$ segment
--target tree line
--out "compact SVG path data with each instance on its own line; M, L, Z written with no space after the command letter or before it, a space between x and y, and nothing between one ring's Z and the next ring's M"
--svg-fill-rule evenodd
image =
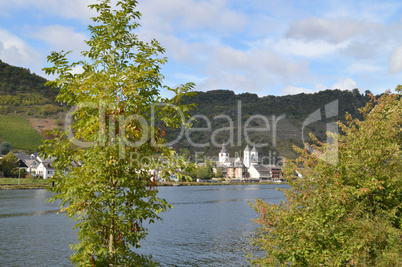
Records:
M46 79L35 74L30 72L30 70L25 68L13 66L6 63L0 60L0 75L1 79L0 86L0 93L5 94L14 94L24 92L35 93L39 93L40 95L48 97L52 101L54 101L56 96L58 93L58 89L49 87L45 85L47 81Z

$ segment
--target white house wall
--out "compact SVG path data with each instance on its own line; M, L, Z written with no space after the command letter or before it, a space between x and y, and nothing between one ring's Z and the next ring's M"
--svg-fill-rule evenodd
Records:
M44 178L42 179L47 179L51 178L54 174L54 169L52 168L47 168L42 164L44 163L40 163L38 167L36 169L36 174L37 176L41 176Z
M249 169L248 170L251 179L259 179L260 177L260 173L255 169L254 165L251 165Z

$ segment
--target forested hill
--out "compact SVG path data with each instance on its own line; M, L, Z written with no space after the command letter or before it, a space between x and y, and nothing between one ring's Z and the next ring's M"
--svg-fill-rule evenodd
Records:
M276 153L286 157L296 157L293 152L292 145L300 146L309 138L308 133L312 132L322 140L326 140L326 123L339 121L345 121L346 111L354 117L361 118L358 109L366 104L370 99L368 90L363 95L356 89L350 90L326 90L311 94L304 94L281 96L269 96L259 97L255 94L249 93L236 94L229 90L216 90L205 92L198 92L194 97L186 99L186 103L197 103L198 109L191 111L192 115L203 115L193 123L193 128L209 128L206 117L211 124L211 130L198 130L188 133L189 138L184 134L180 141L173 145L186 154L194 156L196 152L202 152L209 157L217 156L221 147L215 145L230 141L230 131L222 128L233 126L233 143L226 146L232 157L237 152L241 152L247 144L266 144L259 149L260 154ZM317 110L321 119L312 123L306 124L306 119ZM244 132L244 128L265 128L265 131L248 131L248 137L251 142L247 142ZM326 116L326 108L332 102L332 114L339 114L336 116ZM240 115L242 131L240 143L238 139L238 119ZM167 134L172 141L178 135L178 131ZM251 117L260 114L260 118L252 118L246 126L247 120ZM201 147L194 146L194 144L209 144ZM226 119L222 117L215 117L219 115L226 115ZM273 120L278 120L275 126ZM285 115L281 119L277 119L282 115ZM306 126L303 130L303 122Z
M37 93L47 98L53 102L58 93L58 90L44 85L47 81L46 79L35 74L30 72L30 70L25 68L13 66L3 62L0 59L0 95L14 95L24 93Z
M305 94L303 93L295 95L279 96L268 96L260 97L256 94L248 93L236 94L232 91L228 90L214 90L206 92L198 92L194 97L188 98L186 102L197 103L198 108L191 113L198 114L202 114L208 116L214 116L219 114L226 113L230 110L237 109L240 100L244 118L250 115L258 114L265 115L278 115L285 114L289 117L299 119L304 119L319 108L323 108L332 101L339 100L339 119L344 119L344 114L347 112L355 116L358 115L358 108L362 107L369 99L368 92L363 96L357 89L351 91L347 90L328 90L322 91L312 94Z
M196 153L202 153L210 157L218 155L222 143L229 142L227 148L232 155L243 150L246 145L265 144L259 151L262 156L275 152L279 155L287 157L294 157L292 145L302 146L303 142L308 140L308 133L312 132L321 139L325 141L326 123L344 119L347 111L354 117L359 117L358 108L362 107L369 100L368 91L363 95L356 89L350 91L328 90L310 94L303 94L283 96L269 96L259 97L255 94L249 93L237 94L229 90L214 90L206 92L197 92L194 97L186 99L186 103L196 103L198 107L190 113L194 115L201 115L193 124L193 128L203 128L205 129L183 132L180 138L180 131L167 131L168 141L177 140L171 143L180 151L194 158ZM46 80L24 68L12 66L0 61L0 116L20 116L25 118L35 129L41 133L46 129L62 125L67 108L59 106L55 101L58 90L45 86ZM20 139L13 141L8 139L17 135L8 131L11 125L0 125L7 132L0 134L0 143L3 139L11 143L13 147L24 149L34 146L21 144ZM338 116L326 118L326 105L337 100ZM303 127L307 117L317 111L322 116L320 120ZM245 128L260 128L266 130L258 131L249 131L245 136ZM18 121L9 117L7 121ZM252 118L257 114L261 118ZM210 129L204 130L209 127L210 122Z
M30 70L25 68L13 66L3 62L0 59L0 142L6 142L10 143L13 150L22 150L36 152L38 147L41 143L42 136L46 130L62 125L66 110L66 107L60 106L55 100L59 90L45 85L46 79L30 72Z

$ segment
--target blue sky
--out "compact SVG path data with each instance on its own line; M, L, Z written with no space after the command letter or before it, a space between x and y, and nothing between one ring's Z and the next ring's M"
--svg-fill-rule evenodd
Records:
M334 1L224 0L139 0L138 10L143 14L138 33L143 39L157 38L167 50L168 62L162 71L166 78L164 83L171 86L192 81L196 83L196 90L230 89L237 93L250 92L260 95L284 95L304 92L309 93L332 88L347 89L359 88L361 92L369 90L375 93L381 93L388 89L393 90L402 80L402 1ZM71 60L75 60L86 47L83 40L88 39L87 25L91 23L90 17L94 15L86 6L94 1L80 0L0 0L0 59L9 64L25 67L38 74L47 78L41 70L46 64L46 57L51 51L74 50Z

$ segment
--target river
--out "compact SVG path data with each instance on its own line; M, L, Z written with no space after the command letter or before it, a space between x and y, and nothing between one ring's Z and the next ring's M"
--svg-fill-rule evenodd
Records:
M278 203L284 198L283 194L274 188L287 188L287 185L257 185L196 186L166 187L159 187L159 195L173 205L172 209L161 214L163 221L158 221L154 224L148 225L149 233L140 250L142 254L152 254L154 259L160 262L162 266L247 266L246 255L252 248L249 243L256 226L250 219L256 218L256 214L247 203L257 198L269 202ZM40 190L0 190L0 266L71 266L68 257L71 253L68 245L77 241L73 227L75 223L71 221L63 214L57 214L58 204L44 202L52 193Z

